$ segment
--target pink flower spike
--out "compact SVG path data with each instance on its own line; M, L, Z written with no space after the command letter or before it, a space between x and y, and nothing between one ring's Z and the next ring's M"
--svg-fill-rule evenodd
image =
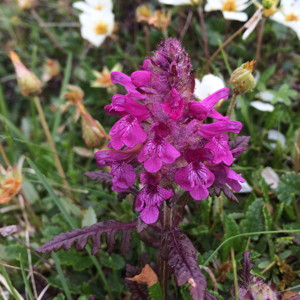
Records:
M214 154L214 156L213 163L218 164L222 162L223 162L227 165L231 165L233 162L233 156L230 150L228 143L228 136L225 134L221 134L212 138L205 146L206 149L210 149Z
M136 89L136 87L132 84L131 77L121 72L118 72L116 71L111 73L111 79L112 83L116 83L121 85L125 87L125 88L128 92L137 90Z
M136 71L131 74L131 78L132 82L136 87L149 86L151 85L151 81L152 73L148 71L144 71L143 70L139 71Z
M133 147L138 144L142 143L146 140L147 136L146 132L142 129L137 119L131 115L127 115L115 123L111 129L109 134L112 136L110 143L113 148L117 150L121 149L125 145L129 147Z
M165 189L158 185L147 184L143 188L138 195L136 199L135 207L137 211L142 211L140 215L141 219L147 224L151 224L157 221L159 215L159 211L158 207L160 206L162 202L172 197L174 193L170 190Z
M213 123L207 124L203 124L200 129L199 132L204 138L210 139L217 135L221 133L228 132L239 133L242 128L242 124L240 122L236 121L225 120L223 121L217 121Z
M208 188L213 184L215 176L203 163L199 162L193 162L187 166L178 170L175 175L175 180L178 185L180 185L183 190L189 191L191 196L196 200L203 200L207 198L209 194Z
M113 177L113 181L112 190L119 192L123 192L128 190L135 182L136 178L136 175L133 167L130 165L123 162L119 162L121 163L114 163L112 166L111 173Z
M160 137L156 136L156 137L149 139L145 144L143 148L140 152L138 156L139 162L144 162L144 168L149 172L155 173L161 169L163 163L171 164L180 156L180 152L179 152L169 143L164 139Z
M184 107L184 99L180 97L180 96L176 89L174 87L169 93L167 96L167 104L161 104L168 116L173 119L176 120L180 119L183 113Z

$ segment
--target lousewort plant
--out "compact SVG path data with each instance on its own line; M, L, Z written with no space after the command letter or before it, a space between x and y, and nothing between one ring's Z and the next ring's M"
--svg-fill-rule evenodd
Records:
M113 96L111 104L104 107L108 114L114 114L121 117L110 130L111 139L108 145L111 149L99 151L94 155L100 168L109 167L109 172L98 171L85 173L90 179L102 182L118 194L120 199L131 193L134 198L134 208L139 213L136 219L127 223L111 220L58 235L39 249L40 252L56 251L62 248L68 250L73 246L78 250L82 250L90 238L93 244L92 253L95 254L101 246L101 236L105 234L108 251L112 251L116 243L115 238L118 231L122 232L120 252L126 254L130 246L132 231L136 230L139 236L147 245L158 248L157 269L166 299L167 295L167 281L170 273L173 274L178 285L190 284L190 293L193 299L215 299L206 292L206 281L197 263L197 252L186 234L181 231L179 224L182 219L185 205L191 200L204 200L210 195L218 195L222 192L233 201L238 201L231 190L239 191L241 187L240 182L244 182L243 177L230 168L234 160L246 149L248 137L239 137L234 141L230 141L227 132L240 133L242 124L218 113L214 108L217 102L229 97L229 89L223 88L201 101L196 101L193 93L195 82L189 57L176 39L169 39L162 43L152 57L145 60L140 70L133 73L129 76L119 72L113 72L111 76L112 82L123 85L127 91L126 95L117 94ZM127 273L133 272L131 268Z

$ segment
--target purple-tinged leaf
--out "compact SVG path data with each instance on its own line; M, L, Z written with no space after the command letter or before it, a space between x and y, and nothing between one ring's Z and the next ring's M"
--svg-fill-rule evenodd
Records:
M117 231L122 231L122 235L120 249L122 254L125 255L129 248L131 239L132 231L136 226L136 220L128 223L125 223L113 220L109 220L111 221L97 223L91 226L87 226L79 229L75 229L71 231L63 233L59 235L54 237L50 242L48 242L38 249L38 252L44 253L48 253L52 251L57 251L61 249L68 250L73 247L78 251L83 250L87 243L90 238L93 244L92 251L93 255L97 253L101 246L101 236L105 234L108 251L109 253L113 251L115 243L115 239Z
M201 272L197 262L197 252L193 245L187 236L183 233L176 229L166 233L166 239L164 245L161 250L162 254L167 254L167 259L169 267L171 268L174 274L178 287L188 283L190 284L190 293L191 297L195 300L204 300L206 291L206 280L204 276Z
M151 298L148 295L147 287L146 284L140 284L134 281L126 280L125 279L125 284L127 285L129 290L131 294L130 299L135 300L147 300ZM137 267L131 266L133 265L126 264L126 278L131 278L140 273L141 270Z
M103 182L107 184L112 184L112 175L106 172L104 172L100 170L96 171L88 172L84 173L85 176L92 180L96 182Z
M211 196L216 195L216 196L220 196L220 195L223 190L224 195L230 200L234 202L239 203L238 199L237 198L233 192L229 189L227 185L218 183L215 183L209 190Z
M235 141L230 141L229 144L230 150L232 151L233 157L237 158L246 150L247 150L250 139L250 136L238 136Z
M253 280L254 276L255 275L251 274L251 270L253 266L252 261L251 263L250 253L248 252L244 252L243 255L243 259L241 262L242 268L238 273L239 276L241 280L239 282L239 287L243 288L247 288L247 287L251 282Z

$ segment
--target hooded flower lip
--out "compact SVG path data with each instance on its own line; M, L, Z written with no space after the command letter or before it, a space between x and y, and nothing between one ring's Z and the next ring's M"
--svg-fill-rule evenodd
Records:
M128 114L130 114L138 119L139 122L143 121L148 118L150 117L149 111L146 106L137 102L127 95L118 95L118 94L113 96L112 100L112 104L105 106L105 109L107 113L111 114L115 114L120 116L124 116Z
M225 19L234 20L245 22L248 18L247 14L243 12L247 7L251 5L253 1L251 0L208 0L206 5L205 6L205 11L208 11L221 10Z
M112 136L110 143L114 149L119 150L125 145L129 147L133 147L138 144L142 143L146 140L147 136L146 132L142 128L139 123L137 118L129 114L125 116L121 119L115 123L115 124L111 129L109 134Z
M159 215L159 211L158 207L160 206L162 202L172 197L174 193L173 191L164 188L158 185L162 175L154 175L145 172L141 174L141 182L145 185L140 192L136 199L135 207L137 211L141 211L140 218L147 224L151 224L156 222Z
M241 123L237 121L216 121L216 122L208 124L203 124L200 129L199 132L201 135L207 139L211 139L217 135L221 133L228 132L239 133L242 127Z
M142 149L138 155L139 162L144 162L144 168L149 172L155 173L161 169L163 163L168 164L172 164L180 156L180 152L164 139L158 136L152 138L147 141Z
M92 13L96 10L97 11L102 11L106 10L111 11L113 7L113 4L111 0L87 0L83 1L80 1L73 3L73 7L86 13Z
M113 31L114 25L114 14L110 11L107 10L103 11L92 10L94 11L85 12L80 14L79 18L81 25L81 34L83 38L87 40L92 44L97 47L98 47L103 43L107 36L111 35Z
M116 162L120 162L124 161L128 163L129 162L136 157L137 154L143 145L139 144L133 148L125 150L111 150L113 149L97 151L95 154L95 158L97 163L99 167L112 166L112 164Z
M197 119L202 120L206 119L208 115L212 112L214 107L220 100L224 99L228 99L230 92L231 91L227 88L223 88L219 90L210 95L201 101L195 101L189 102L189 113L196 117Z
M180 185L183 190L189 191L192 197L196 200L203 200L207 198L209 194L208 188L213 184L214 180L214 175L203 163L199 162L192 162L187 166L178 170L175 175L176 184Z
M281 0L281 4L280 7L276 13L271 16L271 19L288 27L295 31L299 39L300 39L300 2L296 0Z

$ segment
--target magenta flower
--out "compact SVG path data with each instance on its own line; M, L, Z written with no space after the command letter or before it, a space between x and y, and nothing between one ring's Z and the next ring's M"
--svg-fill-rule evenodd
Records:
M143 186L136 199L135 207L143 221L148 224L156 222L159 217L161 203L172 197L177 185L188 192L196 200L202 200L208 197L209 193L218 192L222 190L228 194L229 187L236 191L240 188L240 182L244 181L242 177L229 168L232 163L238 149L231 150L227 132L239 133L242 127L240 122L230 120L216 111L214 107L219 100L229 98L229 89L224 88L216 92L200 102L194 98L194 92L195 82L189 57L178 41L174 39L168 39L160 45L158 49L151 58L145 60L140 70L133 73L129 76L119 72L113 72L111 76L112 82L122 85L128 92L124 95L115 95L112 100L112 104L105 106L107 113L117 115L122 118L114 124L110 132L111 138L109 146L116 150L108 150L98 151L95 155L99 167L110 166L113 179L113 190L120 192L132 187L138 177Z

